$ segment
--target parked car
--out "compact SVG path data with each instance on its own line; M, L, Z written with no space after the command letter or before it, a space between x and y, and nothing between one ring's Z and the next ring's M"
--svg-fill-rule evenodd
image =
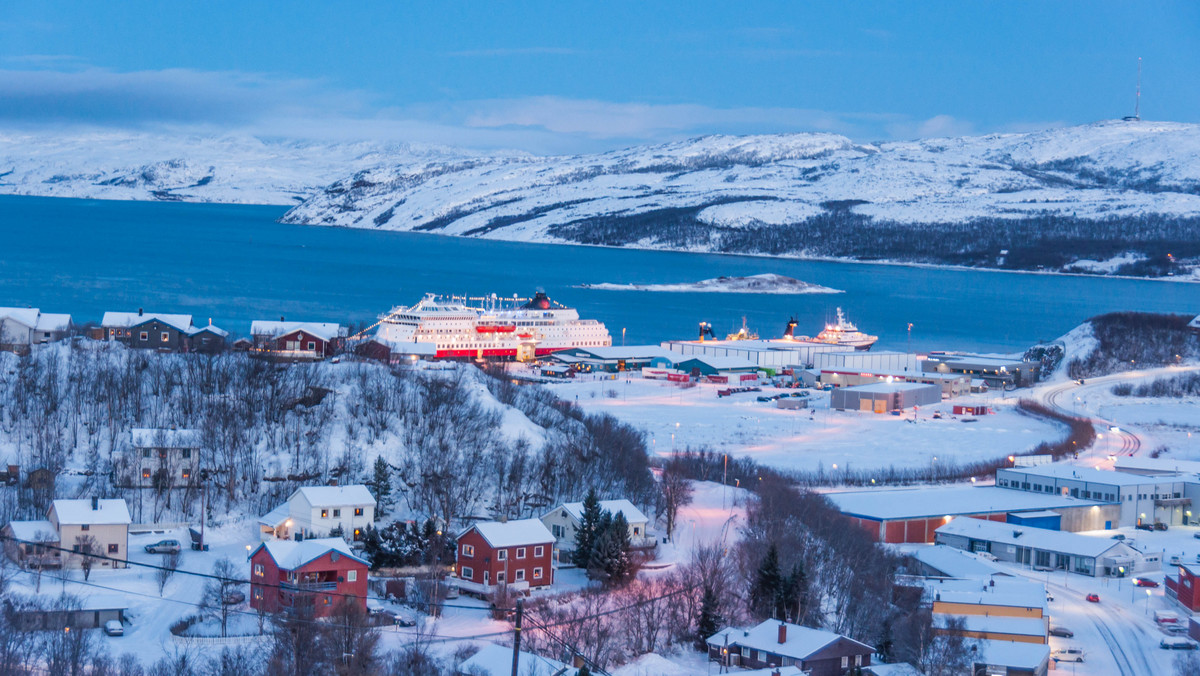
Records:
M1057 661L1072 662L1080 663L1084 662L1085 653L1080 647L1068 647L1051 651L1051 657Z
M103 626L104 633L109 636L123 636L123 626L121 622L117 620L108 620Z
M1200 531L1196 531L1198 532L1193 533L1193 538L1198 539L1200 539Z
M1155 527L1151 523L1147 522L1143 522L1135 525L1135 528L1140 530L1153 531Z
M997 561L997 557L989 552L979 551L980 552L975 552L976 556L983 559L993 562Z
M1089 593L1086 597L1086 601L1094 603L1100 603L1100 598L1097 594L1093 593Z
M1172 555L1169 560L1169 564L1175 566L1181 564L1181 557L1176 555Z
M226 605L234 605L239 604L245 601L245 595L242 591L234 590L225 595L222 601Z
M144 547L145 552L155 554L166 554L179 553L181 550L181 546L178 540L170 539L166 540L162 540L156 543L150 544Z
M1052 636L1070 638L1074 637L1073 631L1065 627L1059 626L1051 626L1048 633Z
M1126 536L1123 534L1120 533L1113 535L1111 539L1116 540L1122 541L1126 540Z
M1135 586L1142 587L1146 587L1155 588L1159 587L1159 583L1155 581L1143 578L1135 578L1134 581Z
M1188 627L1180 623L1168 623L1159 625L1160 630L1170 635L1186 634L1188 630Z
M1160 648L1172 650L1195 650L1200 646L1194 641L1188 638L1180 637L1168 637L1160 640Z
M1168 524L1160 521L1156 521L1153 525L1153 529L1156 531L1168 531Z

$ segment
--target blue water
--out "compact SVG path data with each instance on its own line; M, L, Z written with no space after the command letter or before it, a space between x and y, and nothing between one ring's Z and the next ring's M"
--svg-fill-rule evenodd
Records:
M863 330L882 336L879 347L906 348L910 322L912 349L1014 350L1063 334L1090 316L1119 309L1200 314L1200 284L956 270L514 243L403 233L278 224L283 207L101 201L0 196L0 306L27 305L73 314L77 322L97 321L107 309L190 313L244 336L251 320L279 318L368 323L394 305L416 302L425 292L510 295L544 288L552 298L579 308L582 316L604 320L619 345L623 327L628 345L695 336L698 321L710 321L720 334L741 326L742 317L765 337L778 337L790 315L798 317L800 333L816 333L839 304ZM692 282L721 275L746 275L772 272L843 290L845 294L792 296L606 291L572 288L581 282L650 283Z

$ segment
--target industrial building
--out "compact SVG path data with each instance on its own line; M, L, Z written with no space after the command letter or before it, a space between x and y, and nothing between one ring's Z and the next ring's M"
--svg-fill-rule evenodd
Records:
M743 380L748 379L756 379L759 368L756 364L737 357L722 357L703 355L680 360L674 367L683 373L716 378L734 376L754 376L754 378L734 378Z
M829 353L849 353L855 351L853 347L816 342L792 340L723 340L719 341L668 341L661 344L662 348L689 356L737 357L753 363L761 368L779 371L786 369L811 367L818 355Z
M923 372L917 356L910 353L891 351L854 351L850 352L835 352L816 354L813 366L818 370L846 371L899 372L918 373Z
M584 371L610 372L635 371L644 368L671 368L684 356L654 345L630 346L576 347L552 353L549 358Z
M1102 501L1033 493L996 487L947 486L916 489L858 491L826 494L837 509L879 541L889 543L933 543L936 529L958 516L967 516L1004 523L1016 518L1032 519L1029 514L1039 515L1041 525L1050 525L1050 518L1044 513L1051 510L1058 518L1058 528L1067 531L1095 530L1110 527L1119 514L1120 506Z
M1147 568L1147 559L1139 552L1122 541L1030 527L1022 527L967 517L955 518L936 530L935 543L975 552L986 551L1002 561L1028 565L1035 569L1064 570L1092 577L1125 577ZM1161 562L1156 558L1153 563L1158 566Z
M852 410L882 413L911 408L917 406L939 403L942 399L941 388L936 385L900 382L882 383L841 388L831 391L830 407L839 410Z
M1200 497L1200 482L1193 476L1178 475L1150 476L1071 465L1052 464L1028 467L998 468L996 475L996 486L1038 493L1071 496L1120 504L1120 513L1115 525L1124 526L1160 522L1170 525L1194 524L1197 519L1192 515L1192 500Z
M909 382L932 385L937 385L941 390L942 397L950 398L971 393L971 378L964 374L945 374L933 372L877 370L865 370L861 371L823 368L820 375L820 384L836 387L849 387L886 382Z
M1021 359L935 352L927 356L921 363L922 370L929 372L966 374L975 379L982 379L989 387L1028 386L1038 381L1041 366L1040 362L1025 361Z

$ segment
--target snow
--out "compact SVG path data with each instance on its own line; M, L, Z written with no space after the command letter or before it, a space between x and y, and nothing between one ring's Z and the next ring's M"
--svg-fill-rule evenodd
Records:
M376 500L365 486L360 484L343 486L310 486L298 488L295 494L303 495L312 507L333 507L367 505L376 505Z
M927 390L930 388L937 388L937 386L920 383L896 382L889 383L885 382L842 388L848 391L886 394L922 390Z
M711 645L738 645L748 648L766 651L788 657L803 659L842 637L838 634L775 620L767 620L749 629L726 628L707 638L707 643ZM781 643L777 640L780 625L786 626L785 642Z
M267 552L281 569L295 570L331 551L335 551L349 558L365 563L359 556L352 551L347 543L341 538L319 538L300 541L288 540L274 540L261 544L259 548L266 548Z
M258 519L259 524L268 526L272 528L277 528L287 520L290 516L290 505L285 502L272 510Z
M149 447L162 448L199 448L199 430L184 429L132 428L130 432L131 445L136 448L145 448Z
M1076 479L1084 482L1120 486L1131 486L1156 483L1155 478L1142 476L1078 465L1056 463L1036 466L1010 468L1010 471L1033 477Z
M10 521L8 525L12 532L12 537L18 540L33 542L40 540L42 536L48 535L57 540L57 531L53 524L47 520L34 520L30 521Z
M471 528L476 529L480 534L491 546L497 548L552 543L556 540L540 519L525 519L504 522L492 521L475 523Z
M1114 549L1127 551L1129 547L1122 542L1114 540L1104 540L1075 533L1009 524L967 517L957 517L937 529L937 535L951 535L995 543L1020 546L1086 557L1098 557Z
M1035 670L1049 658L1050 645L1010 641L988 640L973 640L974 645L978 646L979 655L973 659L976 663L984 662L989 665L1004 666L1016 669Z
M614 500L602 500L598 502L602 511L606 511L614 515L621 513L629 524L648 522L647 517L627 499L616 499ZM561 508L565 510L577 521L582 522L584 506L582 502L562 503Z
M968 552L944 545L933 545L928 547L921 547L910 553L914 558L927 566L936 570L948 577L957 578L976 577L981 578L999 574L1008 575L997 566Z
M146 313L136 312L105 312L101 322L102 327L129 328L149 321L156 320L174 327L181 331L187 332L193 323L191 315Z
M999 633L1013 635L1020 635L1045 638L1047 628L1046 621L1042 618L991 616L965 615L955 615L938 613L934 615L934 626L944 626L952 618L961 618L964 622L966 631L976 632Z
M1112 273L1122 266L1147 260L1145 255L1135 252L1126 252L1102 261L1083 259L1077 260L1068 265L1067 270L1076 269L1092 273Z
M660 284L619 284L613 283L581 284L577 287L599 290L670 292L752 293L769 294L823 294L844 293L843 291L801 281L793 278L771 273L766 273L744 277L720 277L692 283Z
M997 512L1019 512L1058 508L1092 506L1106 503L992 486L960 486L951 486L871 490L827 493L826 497L830 499L839 510L850 515L884 520L916 518Z
M1015 579L996 579L992 580L977 579L955 580L939 580L927 581L926 588L932 598L946 603L975 605L1041 609L1044 616L1048 610L1044 584L1019 578Z
M512 673L513 648L489 643L460 665L458 673L479 674L486 676L506 676ZM563 663L523 651L519 651L517 673L523 676L554 676L568 666Z
M256 320L251 323L250 333L253 337L266 336L276 338L297 331L302 331L326 341L331 340L336 337L346 335L346 329L337 323L303 322Z
M108 525L131 524L131 517L124 499L98 499L97 504L98 509L92 509L92 499L57 499L52 502L52 509L56 516L58 523L69 525Z
M0 307L0 319L11 319L27 327L44 332L63 331L69 328L71 321L71 314L57 314L43 313L37 308Z

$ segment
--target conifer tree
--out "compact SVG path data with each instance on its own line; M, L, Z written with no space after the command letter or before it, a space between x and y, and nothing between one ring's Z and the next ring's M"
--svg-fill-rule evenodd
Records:
M378 456L374 464L372 486L375 492L376 503L376 510L379 516L387 515L390 510L391 486L390 476L391 468L382 456Z
M585 570L589 568L602 516L602 511L599 503L599 499L594 489L590 489L584 500L580 526L576 533L575 548L572 559L576 566Z
M718 597L714 586L710 583L705 583L697 618L697 640L696 647L702 651L707 650L707 638L712 636L720 630L721 619L718 614Z
M766 618L777 618L777 607L783 594L785 581L780 569L777 550L775 545L771 544L756 573L754 584L751 590L750 600L751 610L755 615Z
M808 578L802 562L797 562L793 567L786 581L784 598L782 600L783 612L780 617L791 616L794 623L804 625L808 619L810 591Z

